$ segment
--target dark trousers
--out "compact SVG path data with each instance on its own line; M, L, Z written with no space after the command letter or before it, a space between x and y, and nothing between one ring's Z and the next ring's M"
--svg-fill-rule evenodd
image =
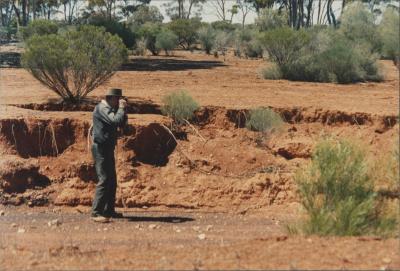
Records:
M114 147L103 146L97 143L93 143L92 148L92 153L95 164L95 168L98 179L96 187L95 195L92 206L92 215L100 215L105 216L110 215L115 212L115 203L117 183L114 152Z

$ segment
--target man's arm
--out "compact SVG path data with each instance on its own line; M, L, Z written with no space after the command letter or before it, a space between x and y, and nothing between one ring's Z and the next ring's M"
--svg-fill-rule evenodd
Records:
M121 105L118 109L117 112L114 113L110 108L105 106L101 106L98 111L99 112L99 116L101 120L108 124L118 126L123 124L125 117L125 107L121 107Z

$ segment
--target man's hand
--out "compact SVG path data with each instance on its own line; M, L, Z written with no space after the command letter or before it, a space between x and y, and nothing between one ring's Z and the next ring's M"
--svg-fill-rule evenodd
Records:
M125 109L124 108L126 107L127 103L128 102L124 99L119 99L119 108Z

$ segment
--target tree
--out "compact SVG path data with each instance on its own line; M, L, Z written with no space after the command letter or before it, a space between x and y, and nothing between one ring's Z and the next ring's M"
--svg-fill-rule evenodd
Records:
M123 16L126 18L127 18L138 11L141 7L145 7L149 4L151 0L123 0L123 2L119 7Z
M126 48L120 38L107 32L102 28L84 25L75 30L67 31L64 35L51 34L42 36L35 35L28 40L26 44L26 49L22 57L22 64L34 77L62 98L65 102L78 103L89 93L102 84L109 80L119 66L126 60L127 54Z
M192 44L196 41L197 37L197 32L201 25L200 20L196 19L178 19L172 21L168 24L168 28L174 32L178 37L179 44L185 49L189 49Z
M266 8L262 10L261 10L258 17L255 22L257 26L260 31L266 31L287 26L288 26L288 15L286 11L284 10L282 11L274 10L270 8Z
M377 52L380 50L381 44L377 27L375 24L375 18L374 14L367 9L362 3L358 2L354 2L354 3L347 5L340 19L340 25L339 32L345 36L348 39L356 43L363 43L371 47L372 51Z
M139 36L143 38L144 39L146 44L146 48L154 55L158 55L160 50L160 48L156 46L156 42L157 36L162 31L161 24L156 23L152 23L148 22L150 23L146 23L141 26L140 27L138 31Z
M242 28L244 28L246 18L251 9L251 3L249 1L243 0L237 0L237 5L236 3L237 8L241 11L242 17Z
M162 49L165 51L166 55L169 55L169 52L175 48L177 44L178 40L178 37L171 31L167 29L163 29L156 37L156 42L155 46L160 49Z
M213 27L209 26L204 26L198 30L198 37L203 49L205 50L206 54L210 54L211 51L214 46L216 34L216 32Z
M243 0L245 1L252 5L258 15L260 11L265 8L272 8L274 5L276 1L277 0Z
M145 24L146 23L162 23L164 17L156 6L140 6L133 14L128 20L130 24L141 25Z
M400 69L400 48L399 31L400 33L399 24L400 26L399 12L393 8L387 8L383 15L382 21L379 26L379 31L383 45L382 49L382 53L384 57L388 58L393 60L396 66Z
M217 17L222 21L226 21L227 19L226 15L228 11L228 7L227 6L228 0L215 0L210 2L211 4L215 9Z
M78 9L78 5L79 0L61 0L61 4L63 5L64 15L64 21L69 23L70 25L75 18L76 20L76 13Z
M172 19L170 20L181 19L190 19L192 16L195 9L198 11L194 14L198 17L202 8L202 4L207 0L173 0L168 3L163 5L165 6L167 15Z

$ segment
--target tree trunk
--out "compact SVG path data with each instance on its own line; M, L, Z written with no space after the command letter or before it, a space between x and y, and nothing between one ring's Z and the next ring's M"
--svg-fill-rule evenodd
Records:
M22 0L21 5L22 3L22 25L25 26L27 25L27 0Z

